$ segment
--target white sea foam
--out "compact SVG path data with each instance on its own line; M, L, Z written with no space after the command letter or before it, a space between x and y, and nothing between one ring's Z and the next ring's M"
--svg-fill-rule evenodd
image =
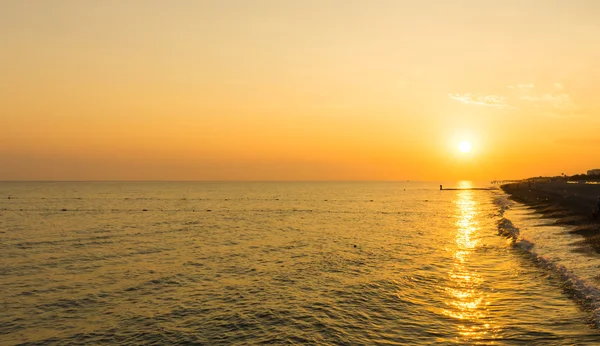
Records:
M498 215L502 217L504 215L505 211L511 208L514 204L514 202L509 199L507 195L503 194L497 194L494 198L494 202L499 208L499 210Z
M539 247L534 240L523 235L520 228L514 225L512 221L504 216L505 211L509 209L512 202L503 196L498 196L494 201L500 208L500 213L501 217L497 224L499 234L512 240L513 246L523 251L541 268L550 272L558 277L563 283L563 287L565 291L569 292L580 305L590 312L590 322L596 326L600 325L600 289L592 282L576 274L582 268L570 268L570 264L573 263L573 257L581 257L582 255L566 248L560 244L569 243L568 246L573 246L568 240L560 239L555 239L554 243L555 247L546 246L544 253L538 253ZM554 256L550 256L546 253L552 248L565 252L561 253L554 253ZM555 235L558 237L565 237L569 236L563 232ZM519 223L527 224L524 218L517 218ZM587 269L593 270L594 263L590 263ZM553 241L546 238L543 243L550 243ZM563 258L569 259L572 261L560 260ZM584 262L593 262L589 258Z

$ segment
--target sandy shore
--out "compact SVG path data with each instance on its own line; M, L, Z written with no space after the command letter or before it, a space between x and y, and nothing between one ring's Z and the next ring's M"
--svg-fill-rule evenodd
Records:
M557 224L571 226L570 232L583 235L583 242L591 245L597 253L600 253L600 218L595 221L591 220L590 216L600 194L600 184L591 185L585 184L568 184L564 182L554 182L530 183L525 182L503 185L502 189L512 197L510 198L538 211L542 216L555 219Z

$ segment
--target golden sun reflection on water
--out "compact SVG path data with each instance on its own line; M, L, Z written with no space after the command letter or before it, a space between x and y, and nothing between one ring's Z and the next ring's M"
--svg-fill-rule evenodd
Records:
M477 203L473 198L473 191L460 191L457 196L456 205L456 235L452 269L448 272L449 284L444 289L448 296L446 303L447 308L442 311L444 315L463 322L458 325L458 334L473 341L484 338L493 340L498 330L488 323L483 323L488 315L488 308L489 302L481 288L483 281L480 275L469 267L470 257L480 243L477 234L479 230Z

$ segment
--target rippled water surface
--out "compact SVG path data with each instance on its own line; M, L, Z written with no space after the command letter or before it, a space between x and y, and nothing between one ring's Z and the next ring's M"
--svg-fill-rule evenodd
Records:
M498 230L506 225L504 196L498 191L438 191L435 184L407 183L7 183L0 183L0 298L0 344L165 344L192 343L208 345L287 344L349 345L370 344L409 345L447 344L528 345L594 345L600 343L600 335L594 324L594 307L566 282L571 278L543 265L529 247ZM554 248L545 233L526 231L544 239L537 247L570 253L560 240ZM596 259L594 254L578 252L578 256ZM582 279L594 280L589 269Z

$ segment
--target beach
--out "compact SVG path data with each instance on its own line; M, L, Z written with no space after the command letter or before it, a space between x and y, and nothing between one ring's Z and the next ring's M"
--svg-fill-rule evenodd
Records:
M600 194L600 184L568 183L564 181L525 182L502 185L502 189L509 194L511 199L517 202L522 203L535 210L546 218L553 219L557 225L563 225L569 227L569 232L579 234L584 237L584 242L592 246L596 252L600 254L600 220L592 220L590 217Z

